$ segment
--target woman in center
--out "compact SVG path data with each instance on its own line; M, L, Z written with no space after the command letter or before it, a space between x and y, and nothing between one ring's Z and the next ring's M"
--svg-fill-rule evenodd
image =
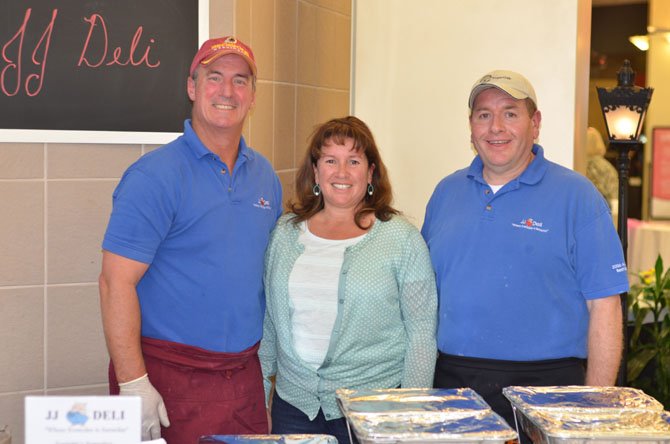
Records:
M296 178L296 197L290 206L291 211L278 221L266 254L265 285L267 304L263 338L259 352L268 402L272 392L271 376L277 378L271 404L272 434L328 434L336 436L341 444L349 441L346 423L336 401L336 389L432 387L436 353L436 287L427 247L417 229L398 214L391 205L392 193L386 170L370 130L360 119L351 116L328 121L315 130Z

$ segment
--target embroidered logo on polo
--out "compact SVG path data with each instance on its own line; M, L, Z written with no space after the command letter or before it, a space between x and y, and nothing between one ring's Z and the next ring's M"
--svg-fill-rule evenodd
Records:
M625 263L616 263L618 264L613 264L610 268L618 273L625 272L627 271L627 267Z
M260 197L257 202L253 204L253 206L259 208L267 210L271 210L272 208L269 200L264 199L266 198Z
M542 222L535 220L531 218L527 218L522 220L518 223L512 223L512 227L519 228L545 233L549 231L549 229L544 227Z

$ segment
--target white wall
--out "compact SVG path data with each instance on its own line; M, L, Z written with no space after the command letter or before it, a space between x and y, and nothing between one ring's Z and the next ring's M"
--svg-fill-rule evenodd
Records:
M472 83L492 69L510 69L523 73L534 85L543 119L540 141L550 159L572 168L574 161L575 134L585 134L588 99L588 49L590 45L590 0L406 0L354 0L354 21L352 95L352 112L370 125L389 169L394 189L396 206L410 216L415 223L421 224L426 203L438 181L446 175L469 164L474 153L470 150L467 116L467 100ZM579 145L583 136L576 138Z

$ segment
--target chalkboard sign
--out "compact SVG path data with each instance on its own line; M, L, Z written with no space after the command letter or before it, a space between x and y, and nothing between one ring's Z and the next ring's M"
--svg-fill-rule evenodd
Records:
M190 115L190 105L186 91L186 81L191 60L198 48L199 1L194 0L1 0L0 5L0 129L17 129L154 132L182 132L184 119Z

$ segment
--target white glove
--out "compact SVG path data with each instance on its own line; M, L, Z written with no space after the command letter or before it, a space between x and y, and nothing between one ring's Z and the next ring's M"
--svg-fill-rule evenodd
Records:
M165 405L161 396L150 382L147 373L141 377L131 381L119 384L120 390L120 395L127 396L137 396L141 397L142 403L142 441L147 441L160 438L160 426L169 427L170 425Z

